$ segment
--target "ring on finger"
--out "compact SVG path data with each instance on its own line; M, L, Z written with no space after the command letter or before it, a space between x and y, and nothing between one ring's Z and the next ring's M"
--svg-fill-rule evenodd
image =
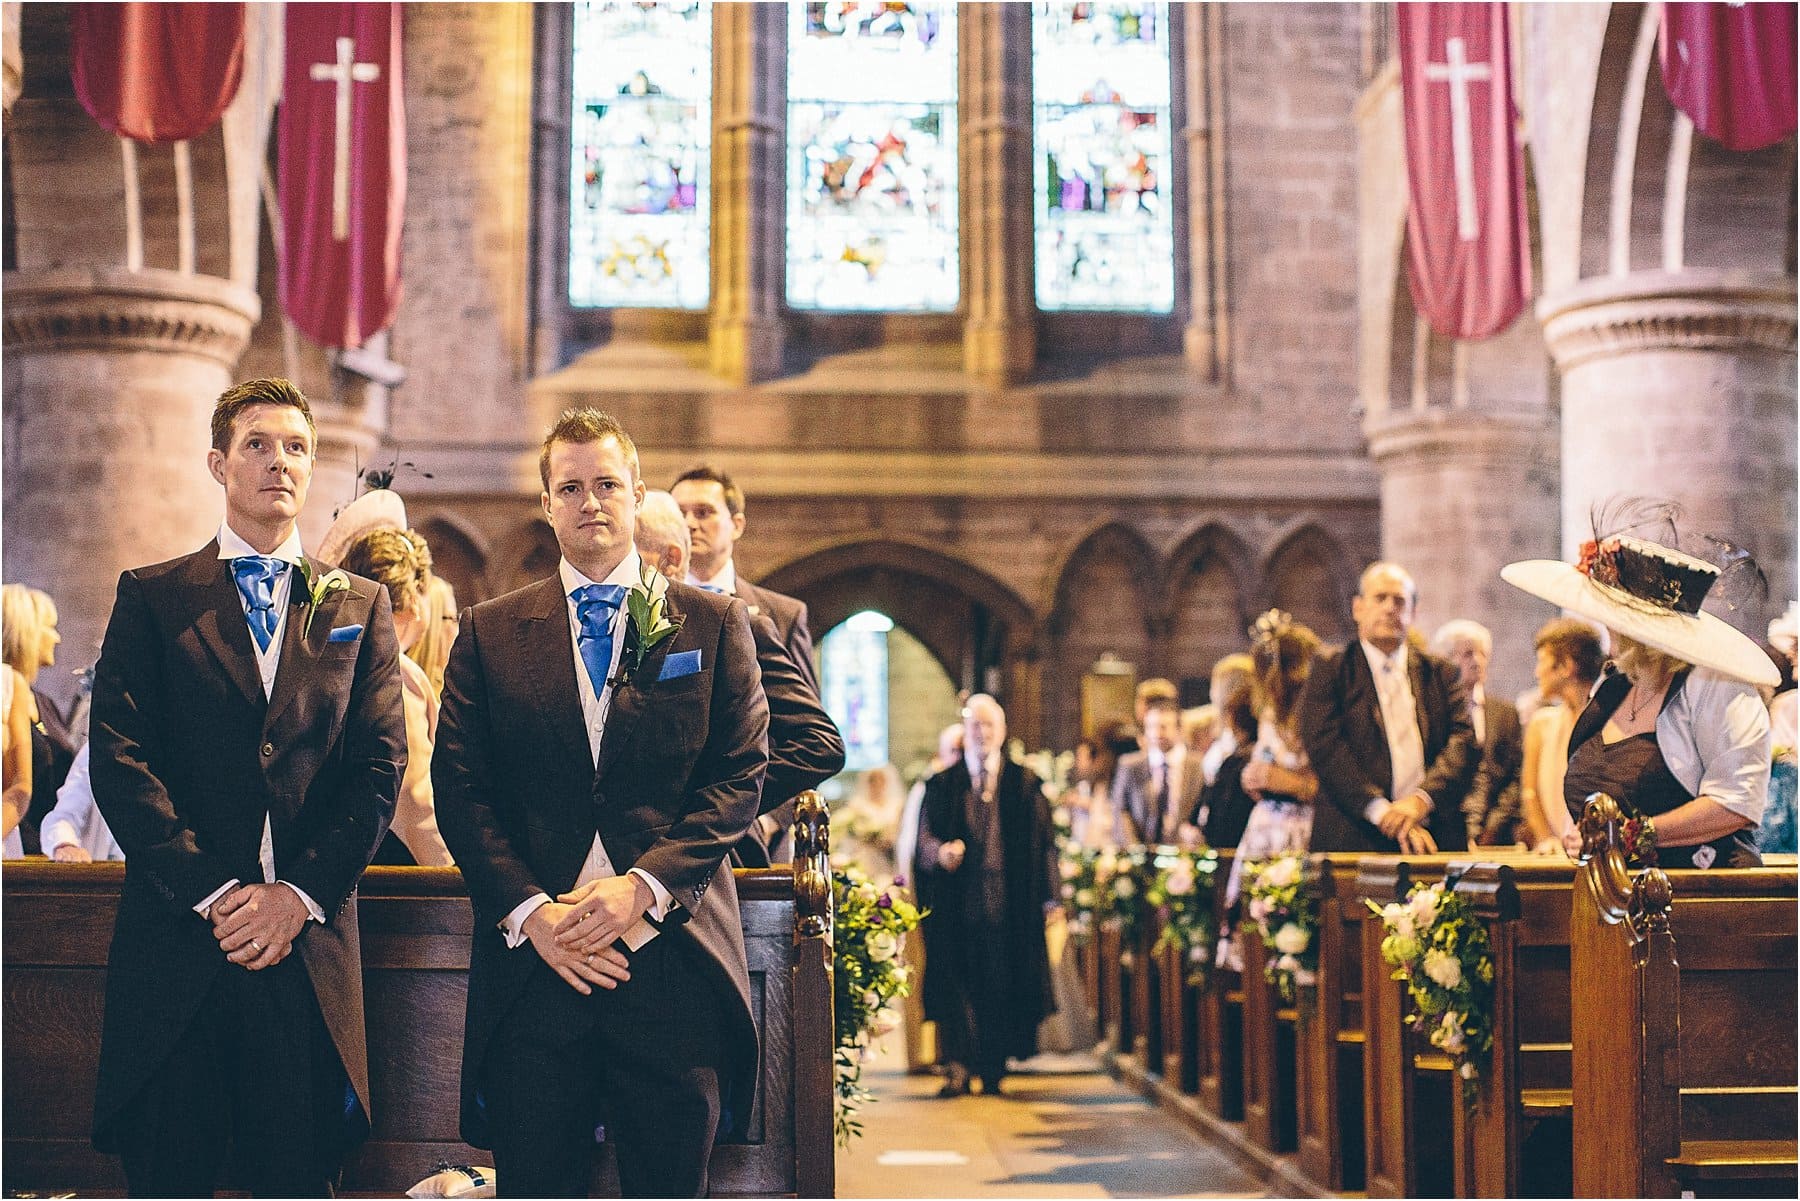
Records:
M252 938L251 945L255 950L259 952L263 949L262 944L258 941Z

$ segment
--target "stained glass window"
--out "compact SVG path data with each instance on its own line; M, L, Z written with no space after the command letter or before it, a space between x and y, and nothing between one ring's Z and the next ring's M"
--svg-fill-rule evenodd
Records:
M796 309L950 311L958 302L957 130L955 8L953 3L917 3L898 0L832 0L789 5L787 299Z
M586 307L705 308L708 298L709 181L711 70L711 4L706 0L670 0L654 3L588 0L574 5L572 148L569 287L571 304Z
M820 645L820 670L823 705L842 734L846 748L846 771L865 770L888 762L888 633L893 623L883 615L867 611L855 615L826 634Z
M1034 4L1033 55L1037 299L1039 308L1171 312L1174 301L1172 200L1171 81L1167 3L1065 3Z

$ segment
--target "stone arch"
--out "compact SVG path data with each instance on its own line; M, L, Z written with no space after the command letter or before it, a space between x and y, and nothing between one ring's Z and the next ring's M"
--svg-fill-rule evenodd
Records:
M1164 597L1169 620L1164 669L1181 690L1183 705L1204 704L1212 665L1222 656L1242 649L1253 605L1251 589L1257 576L1254 559L1246 543L1226 525L1209 521L1183 539L1169 559Z
M530 521L520 526L500 544L507 549L491 565L487 576L496 596L548 577L556 572L561 555L554 532L547 523L540 519Z
M1350 601L1355 591L1357 571L1337 540L1316 523L1308 521L1286 535L1265 558L1264 589L1271 605L1285 610L1315 631L1326 643L1344 641L1351 633L1349 617Z
M1053 746L1070 746L1081 734L1081 679L1092 663L1108 652L1134 665L1139 680L1162 671L1157 635L1162 622L1156 585L1160 577L1153 552L1140 533L1121 522L1106 522L1086 535L1064 560L1058 576L1049 630L1052 650L1046 661L1044 685L1046 732Z
M432 555L434 573L448 581L455 590L458 606L467 606L482 602L497 594L488 576L491 559L487 542L473 526L450 512L432 512L416 523L417 530L425 536Z

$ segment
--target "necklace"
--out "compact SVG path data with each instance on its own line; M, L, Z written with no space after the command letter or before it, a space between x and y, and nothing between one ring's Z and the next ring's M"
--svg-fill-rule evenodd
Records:
M1626 715L1626 721L1635 724L1644 709L1659 690L1644 690L1641 686L1634 683L1633 687L1627 698L1628 703L1633 697L1637 698L1635 702L1629 705L1629 711Z

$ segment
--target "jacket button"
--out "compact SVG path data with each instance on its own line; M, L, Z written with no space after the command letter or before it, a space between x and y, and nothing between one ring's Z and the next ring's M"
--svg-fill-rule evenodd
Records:
M275 748L271 742L265 742L261 748L261 754L265 757L273 756Z

